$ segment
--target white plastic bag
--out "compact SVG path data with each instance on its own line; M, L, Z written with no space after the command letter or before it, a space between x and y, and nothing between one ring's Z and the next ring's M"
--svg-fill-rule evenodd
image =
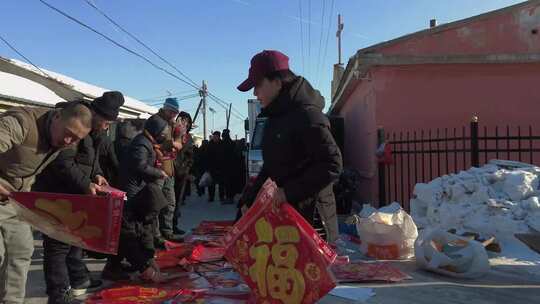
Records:
M368 205L365 205L356 224L358 233L362 242L360 248L362 253L378 259L407 259L414 256L414 243L418 235L417 228L411 216L406 213L397 202L377 210Z
M415 243L415 248L416 262L419 267L435 272L454 277L463 278L476 278L481 276L488 272L490 268L489 261L486 250L481 243L452 234L440 229L429 229L422 232Z
M212 185L212 177L210 173L206 171L201 177L200 181L199 182L199 187L204 188Z

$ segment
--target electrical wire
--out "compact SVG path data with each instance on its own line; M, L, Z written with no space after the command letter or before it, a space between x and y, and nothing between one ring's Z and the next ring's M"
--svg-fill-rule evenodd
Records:
M326 5L326 0L322 0L322 9L321 24L321 28L319 44L316 73L317 79L316 84L319 85L320 73L321 58L322 44L324 33L324 26L325 22L324 21Z
M95 29L79 20L71 16L63 11L52 5L43 0L38 0L42 3L51 9L57 12L65 17L82 26L95 33L117 46L143 60L151 65L155 68L162 71L176 79L198 90L200 89L198 86L194 85L187 81L181 78L162 67L156 64L144 56L138 53L119 43L113 39Z
M199 91L201 88L179 77L168 70L158 65L146 57L131 49L119 43L113 39L97 30L65 12L43 0L38 0L43 4L49 8L53 10L72 21L89 30L97 34L113 44L118 47L139 58L143 60L157 69L182 82ZM209 92L209 94L221 102L226 103L218 97ZM236 113L240 113L240 112L233 107L233 108ZM242 119L239 115L235 115L237 118ZM227 106L220 105L225 108Z
M87 4L93 8L115 26L130 37L136 41L153 54L172 68L181 75L191 82L194 86L198 86L196 82L191 79L191 78L181 71L174 65L160 55L153 49L146 44L115 21L109 16L95 5L94 3L89 0L84 0Z
M332 0L331 8L329 18L328 28L325 46L324 57L323 55L322 63L323 69L324 67L326 62L328 46L330 34L330 31L332 23L333 14L334 10L335 0Z
M178 101L183 101L197 97L201 97L200 96L197 92L197 94L188 95L179 97L176 97ZM158 105L163 103L163 101L159 101L151 104L152 106Z
M311 0L308 0L308 72L311 76Z
M212 98L214 98L214 100L221 103L221 106L228 110L228 108L227 108L230 103L227 102L218 97L211 93L209 93L209 96ZM237 117L244 115L233 107L231 107L232 112L238 115ZM242 117L241 119L243 119Z
M304 48L304 43L303 28L303 24L302 4L302 0L299 0L299 12L300 16L299 20L300 28L301 39L300 40L301 46L302 64L302 74L306 73L305 72L305 67Z
M178 96L179 94L183 94L188 93L195 92L198 90L189 90L185 91L182 91L170 93L171 94L157 96L145 98L139 99L140 100L144 101L149 100L153 100L163 98Z
M11 49L17 54L21 57L28 63L38 70L44 75L50 78L54 78L52 77L41 69L36 65L16 48L3 37L0 34L0 40L1 40Z
M161 60L171 67L181 75L190 81L193 85L198 86L196 82L194 81L188 76L182 72L175 66L167 60L160 55L154 50L146 44L119 24L109 16L103 11L97 7L93 1L89 0L84 0L87 4L93 8L115 26L144 47ZM234 110L239 113L236 109ZM219 98L214 95L214 97Z

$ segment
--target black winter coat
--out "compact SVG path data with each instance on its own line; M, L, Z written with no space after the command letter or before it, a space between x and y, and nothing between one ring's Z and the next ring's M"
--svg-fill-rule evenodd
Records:
M76 194L84 194L88 189L91 182L93 182L96 175L103 175L99 162L99 151L105 134L92 131L89 135L83 138L76 147L68 149L62 151L54 161L48 165L45 169L36 179L33 189L35 191Z
M108 182L113 186L118 187L117 179L118 180L119 163L115 149L115 146L109 137L104 137L100 146L99 153L99 163L103 173Z
M264 131L262 142L263 167L252 187L246 191L242 200L249 205L253 202L259 190L267 178L274 180L278 186L284 189L288 202L294 206L308 221L312 222L316 203L325 204L336 204L332 188L334 184L338 179L342 170L342 160L340 152L330 131L329 121L322 111L324 104L324 98L303 78L299 76L289 88L283 88L279 95L267 108L263 109L260 115L268 118Z
M206 154L206 158L208 166L208 170L213 178L218 178L222 177L224 173L225 159L224 151L222 141L216 142L210 141L207 147Z
M156 155L151 142L142 132L132 140L127 150L127 152L120 164L120 175L119 179L120 183L120 188L125 191L128 199L134 196L148 183L153 182L162 177L160 170L155 167Z

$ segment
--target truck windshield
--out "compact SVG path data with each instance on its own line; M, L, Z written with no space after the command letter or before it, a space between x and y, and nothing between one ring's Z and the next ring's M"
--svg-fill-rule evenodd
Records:
M267 118L258 118L255 123L252 140L251 145L251 149L254 150L260 150L261 148L264 129L266 122Z

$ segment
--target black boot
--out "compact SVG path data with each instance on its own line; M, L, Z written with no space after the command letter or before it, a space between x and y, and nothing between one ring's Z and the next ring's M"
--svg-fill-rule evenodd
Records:
M67 288L62 290L60 290L57 292L51 293L48 298L47 304L71 304L75 302L75 298L72 293L72 291L70 287Z
M72 286L71 292L74 297L77 297L87 293L88 292L92 292L102 287L103 283L101 280L91 279L90 277L90 279L81 284Z
M109 260L105 266L103 270L101 275L103 279L113 281L126 281L130 280L130 277L128 272L124 270L121 264L114 264Z

